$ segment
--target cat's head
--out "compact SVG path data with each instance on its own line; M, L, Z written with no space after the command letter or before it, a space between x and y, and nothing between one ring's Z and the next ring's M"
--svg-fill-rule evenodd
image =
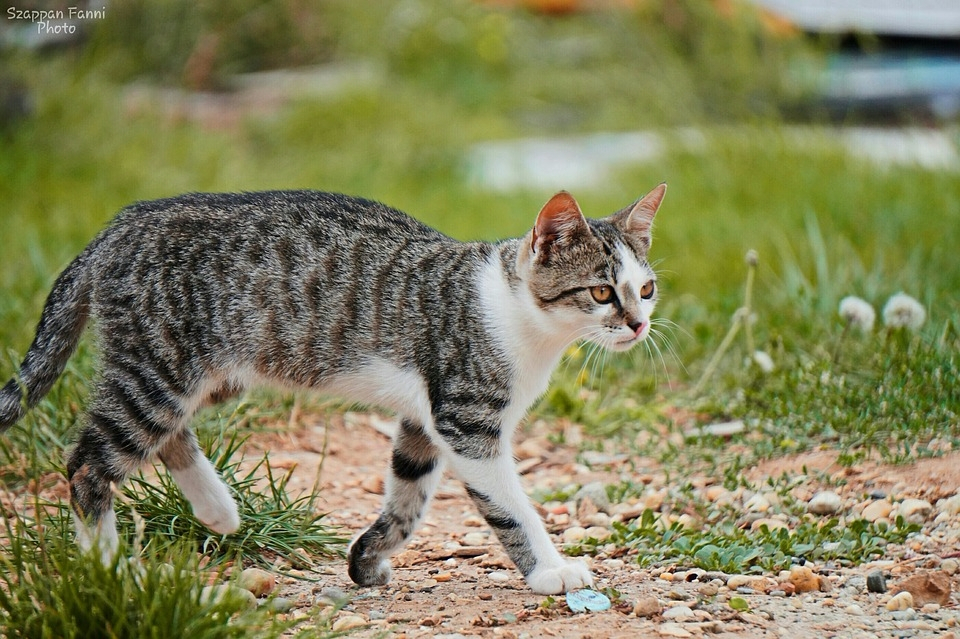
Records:
M666 184L661 184L631 206L603 219L586 219L572 196L565 192L558 193L543 206L532 229L523 240L518 258L519 271L534 303L552 331L566 335L569 340L586 339L613 351L625 351L646 338L650 331L650 321L658 296L656 276L646 259L651 243L652 223L666 190Z

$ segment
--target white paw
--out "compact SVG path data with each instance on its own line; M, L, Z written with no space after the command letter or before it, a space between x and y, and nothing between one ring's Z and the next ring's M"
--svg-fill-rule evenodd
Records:
M593 577L585 563L581 561L566 561L559 565L535 569L526 579L532 590L539 594L550 595L563 593L593 585Z
M83 552L99 552L101 563L106 566L111 564L116 554L119 544L115 513L111 510L105 513L98 525L91 527L73 512L73 516L78 544Z
M231 534L240 528L239 512L236 503L226 492L218 499L194 505L194 513L198 520L211 530L220 534Z

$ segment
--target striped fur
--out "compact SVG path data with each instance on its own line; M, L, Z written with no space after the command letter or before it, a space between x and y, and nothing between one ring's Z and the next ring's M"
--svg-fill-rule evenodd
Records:
M390 577L389 558L415 531L446 466L457 474L533 590L553 594L592 583L584 566L564 560L552 545L513 470L510 438L529 406L545 389L551 372L568 344L586 338L614 350L624 350L645 338L655 300L655 277L646 260L652 220L665 190L662 185L633 206L603 220L586 220L571 195L559 193L543 207L527 237L495 243L457 242L394 209L365 199L308 191L189 195L136 204L124 210L58 278L43 310L35 338L15 378L0 389L0 430L10 426L49 391L77 344L88 317L94 317L101 361L94 391L67 466L79 540L110 558L117 544L111 485L120 485L146 461L157 457L166 465L203 523L222 534L236 530L241 522L228 489L200 450L188 423L198 407L260 384L321 390L392 409L404 418L394 446L383 514L350 546L349 573L360 584L385 583ZM604 303L596 301L598 286L614 292Z

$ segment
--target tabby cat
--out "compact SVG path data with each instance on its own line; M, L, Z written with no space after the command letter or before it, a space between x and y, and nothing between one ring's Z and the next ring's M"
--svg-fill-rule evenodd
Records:
M666 190L663 183L633 205L601 220L586 219L572 196L561 191L546 203L526 237L493 243L455 241L392 208L364 199L311 191L189 195L135 204L123 210L59 276L45 305L34 339L15 377L0 390L0 431L15 423L49 391L76 347L88 318L94 318L101 361L93 395L67 463L72 508L81 546L111 560L118 544L112 491L148 460L160 458L189 501L197 518L216 533L231 533L241 526L231 492L201 451L188 422L200 406L261 383L318 390L394 410L400 418L381 515L349 547L349 576L360 585L386 584L391 575L389 559L415 532L445 467L451 467L533 591L549 595L591 585L592 575L583 563L562 558L517 480L511 449L512 435L531 403L545 391L553 369L570 343L585 339L614 351L625 351L647 337L657 294L656 277L647 260L652 222Z

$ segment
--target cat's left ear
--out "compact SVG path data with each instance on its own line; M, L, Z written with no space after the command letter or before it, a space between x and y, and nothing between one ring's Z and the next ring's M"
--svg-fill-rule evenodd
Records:
M621 218L624 229L629 233L644 236L649 236L654 218L661 204L666 191L666 182L660 184L639 200L630 208L625 218Z

